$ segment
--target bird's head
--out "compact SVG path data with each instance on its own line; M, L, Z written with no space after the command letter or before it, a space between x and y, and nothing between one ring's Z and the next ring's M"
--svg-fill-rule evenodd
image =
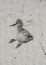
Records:
M16 23L9 26L15 26L16 25L18 27L23 27L23 23L21 19L17 19Z

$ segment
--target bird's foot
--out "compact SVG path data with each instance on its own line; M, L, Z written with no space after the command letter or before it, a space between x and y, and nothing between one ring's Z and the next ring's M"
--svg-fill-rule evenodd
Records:
M16 39L12 39L8 42L11 43L12 43L16 41Z
M17 48L19 48L22 44L23 43L19 42L16 47Z

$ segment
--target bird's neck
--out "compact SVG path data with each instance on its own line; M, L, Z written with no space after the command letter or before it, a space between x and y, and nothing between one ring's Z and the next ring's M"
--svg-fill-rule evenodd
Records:
M23 27L17 27L17 31L19 32Z

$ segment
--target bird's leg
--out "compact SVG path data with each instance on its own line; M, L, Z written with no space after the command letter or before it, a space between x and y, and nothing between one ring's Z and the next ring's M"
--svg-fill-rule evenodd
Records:
M16 41L16 39L12 39L8 42L11 43L12 43Z
M16 47L17 48L19 48L22 44L23 43L19 42Z

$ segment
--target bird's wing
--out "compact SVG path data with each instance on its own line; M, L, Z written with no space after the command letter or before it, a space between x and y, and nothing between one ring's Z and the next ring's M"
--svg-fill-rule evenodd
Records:
M27 36L31 36L31 35L27 30L23 28L22 30L21 30L23 35L27 37Z

